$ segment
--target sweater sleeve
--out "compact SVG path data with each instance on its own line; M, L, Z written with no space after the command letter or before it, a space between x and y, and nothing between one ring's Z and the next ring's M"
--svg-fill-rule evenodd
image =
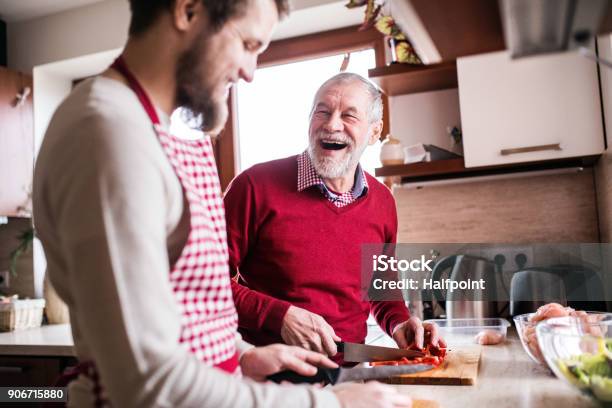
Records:
M280 333L283 320L290 303L251 289L240 283L241 266L257 236L258 215L257 210L257 199L253 184L247 173L243 172L233 180L228 189L224 198L226 216L230 271L232 275L232 291L239 317L239 326L251 330L266 330L276 334Z
M36 215L43 225L53 225L52 229L41 231L43 240L59 232L64 263L51 274L65 289L65 297L70 306L71 320L81 334L79 340L96 363L103 386L114 407L147 407L210 406L214 407L339 406L332 392L306 387L292 387L289 393L286 387L243 380L203 364L179 344L180 315L168 280L169 276L165 224L168 196L160 175L165 169L141 151L142 147L132 136L136 132L142 134L142 128L132 128L121 123L100 123L95 127L90 119L71 128L72 143L54 150L51 155L42 150L46 164L37 169L36 197L39 201Z
M409 311L404 301L371 301L371 312L379 325L390 337L394 328L399 324L405 321L409 318ZM393 255L395 245L397 242L397 235L398 225L397 212L393 198L389 194L390 202L389 210L390 216L390 220L385 227L385 243L391 245L386 245L384 251L386 255Z

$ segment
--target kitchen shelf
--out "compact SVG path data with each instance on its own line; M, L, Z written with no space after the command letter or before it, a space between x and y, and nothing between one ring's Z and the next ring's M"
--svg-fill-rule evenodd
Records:
M572 167L588 167L594 165L601 155L590 156L542 161L538 162L518 163L495 166L489 166L465 168L463 158L449 159L398 165L386 166L375 169L375 173L376 177L392 177L396 176L401 177L402 182L407 182L439 180L468 177L472 177L542 170L558 169Z
M438 64L427 65L394 64L387 66L369 70L368 77L382 89L384 93L390 96L431 91L453 88L458 88L456 61Z
M469 169L465 168L463 158L454 158L456 159L439 160L428 162L422 162L398 165L384 166L375 170L375 175L378 177L395 176L410 177L437 176L451 174L460 172L464 172Z

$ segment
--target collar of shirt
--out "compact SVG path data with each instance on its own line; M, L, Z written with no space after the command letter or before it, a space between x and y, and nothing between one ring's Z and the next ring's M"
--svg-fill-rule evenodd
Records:
M347 194L340 195L328 189L323 180L317 173L312 163L307 151L305 151L297 157L298 165L297 190L302 191L312 186L317 186L332 202ZM364 170L362 169L361 165L358 165L354 184L350 194L356 199L367 193L368 187L367 181Z

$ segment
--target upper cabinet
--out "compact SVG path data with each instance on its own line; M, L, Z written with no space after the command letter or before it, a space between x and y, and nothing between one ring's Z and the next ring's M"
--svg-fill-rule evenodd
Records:
M34 143L33 128L32 86L32 77L0 67L0 216L30 216L30 194L33 172Z
M465 162L465 167L475 167L568 158L601 154L604 149L604 138L598 82L597 67L595 63L575 53L566 53L511 60L506 51L460 58L457 63L460 106Z

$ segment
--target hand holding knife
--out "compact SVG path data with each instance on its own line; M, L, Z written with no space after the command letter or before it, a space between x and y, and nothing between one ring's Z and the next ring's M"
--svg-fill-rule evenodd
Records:
M432 369L433 365L418 364L412 365L343 368L319 368L314 376L304 376L291 371L283 371L270 375L266 379L279 383L283 381L295 383L314 383L335 384L344 382L385 378L396 375L415 373ZM366 362L396 360L405 357L410 358L421 357L425 354L421 351L400 349L345 342L336 342L339 352L344 352L344 360L348 362Z
M268 380L278 383L285 381L293 383L312 383L335 384L352 381L369 380L380 379L403 374L411 374L429 370L435 367L431 365L421 364L413 365L385 366L368 367L338 368L334 369L324 368L319 368L314 376L306 376L300 375L292 371L282 371L267 377Z

